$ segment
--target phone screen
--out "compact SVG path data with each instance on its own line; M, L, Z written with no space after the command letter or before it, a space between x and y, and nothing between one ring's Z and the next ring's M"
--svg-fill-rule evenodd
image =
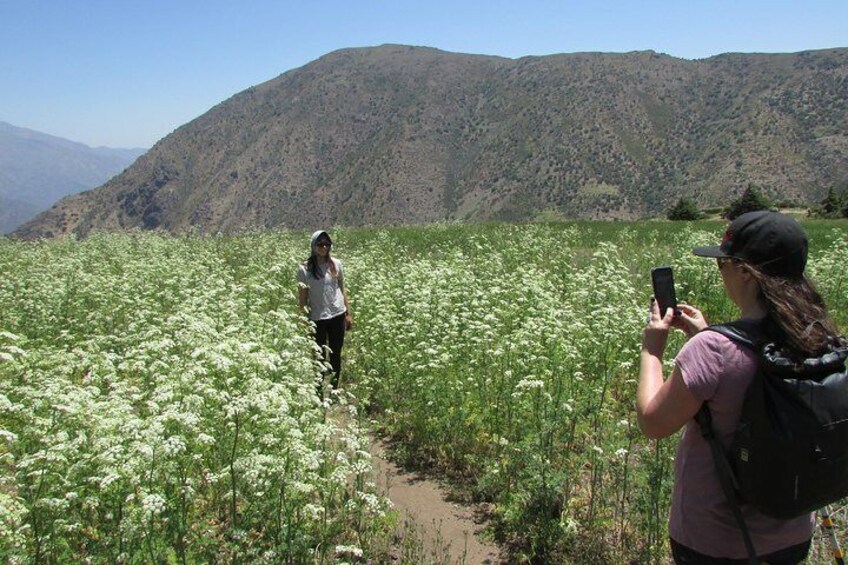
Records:
M654 296L658 302L661 316L664 316L668 308L672 308L677 315L677 302L672 271L671 267L665 266L651 269Z

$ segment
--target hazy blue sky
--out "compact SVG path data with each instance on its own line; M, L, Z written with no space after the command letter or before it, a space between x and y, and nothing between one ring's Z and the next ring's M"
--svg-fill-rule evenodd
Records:
M618 52L650 49L683 58L702 58L726 52L791 52L832 47L848 47L848 0L700 0L470 1L244 0L0 0L0 120L95 146L146 147L241 90L273 78L336 49L394 43L431 46L450 51L517 57L587 51Z

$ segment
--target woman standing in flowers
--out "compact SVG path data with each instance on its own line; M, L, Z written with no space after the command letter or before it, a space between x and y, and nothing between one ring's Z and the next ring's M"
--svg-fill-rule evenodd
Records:
M315 340L320 347L327 345L330 350L329 358L333 374L330 382L334 387L338 386L341 364L341 352L344 341L345 332L352 327L353 321L348 298L344 286L344 269L341 261L331 256L332 240L326 231L318 230L312 234L310 242L311 253L308 259L299 266L297 273L299 305L301 310L306 309L309 317L316 325Z
M667 437L685 425L675 456L675 478L669 525L672 553L676 564L748 563L746 547L729 503L724 496L707 441L693 419L704 402L712 414L713 429L721 444L727 449L739 418L746 389L757 371L757 354L717 332L703 331L708 324L699 309L681 304L678 317L671 310L660 312L656 301L652 299L649 321L644 331L637 399L637 416L642 433L651 438ZM695 248L695 255L716 258L726 293L740 310L740 320L759 327L761 332L785 350L807 358L821 354L836 331L822 299L804 273L807 257L807 237L797 221L776 212L759 211L743 214L731 223L720 246ZM787 520L768 517L746 504L741 508L760 561L777 564L801 563L808 551L815 523L814 513ZM670 327L684 331L689 339L677 356L672 374L664 380L662 359Z

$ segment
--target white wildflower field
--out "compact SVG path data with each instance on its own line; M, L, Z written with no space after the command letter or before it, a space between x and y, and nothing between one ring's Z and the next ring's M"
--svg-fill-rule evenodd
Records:
M11 562L61 563L80 562L245 562L296 563L333 561L336 544L347 554L368 542L387 506L370 487L370 457L354 416L343 428L331 422L316 394L316 378L321 374L306 327L291 306L295 243L290 238L186 239L138 236L97 236L87 240L30 244L0 243L0 489L0 557Z
M208 237L130 233L30 243L0 239L0 558L11 563L197 563L361 563L387 560L386 537L394 514L373 483L365 425L388 436L402 461L450 479L459 498L490 503L491 534L517 562L662 562L667 557L666 524L675 438L653 442L640 437L633 410L640 338L650 294L649 267L668 264L674 268L679 298L701 307L712 322L729 320L735 312L723 293L715 263L691 255L692 246L715 243L723 230L721 223L677 224L649 222L629 224L576 223L333 230L334 254L342 258L356 326L347 336L340 391L317 394L323 368L303 315L296 308L295 268L308 254L308 234L285 232ZM808 222L812 245L810 271L843 329L848 318L848 224ZM667 357L670 363L683 338L674 336Z

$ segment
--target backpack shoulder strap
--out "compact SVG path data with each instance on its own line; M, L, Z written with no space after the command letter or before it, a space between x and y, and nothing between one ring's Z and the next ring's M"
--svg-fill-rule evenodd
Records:
M712 325L707 327L702 331L713 331L721 334L735 342L736 342L759 353L764 340L764 332L760 322L751 320L738 320L733 322Z
M759 565L757 553L748 528L741 510L739 499L735 491L738 487L729 462L713 431L711 413L705 401L695 416L695 420L699 424L702 435L709 446L721 487L739 528L747 551L750 565Z
M759 560L748 529L740 508L740 504L736 491L737 485L729 462L714 433L711 414L708 405L704 402L695 416L695 420L699 425L702 435L709 445L720 484L739 528L748 554L749 564L758 564ZM714 331L756 352L760 351L764 336L760 321L738 320L733 322L708 326L704 331Z

